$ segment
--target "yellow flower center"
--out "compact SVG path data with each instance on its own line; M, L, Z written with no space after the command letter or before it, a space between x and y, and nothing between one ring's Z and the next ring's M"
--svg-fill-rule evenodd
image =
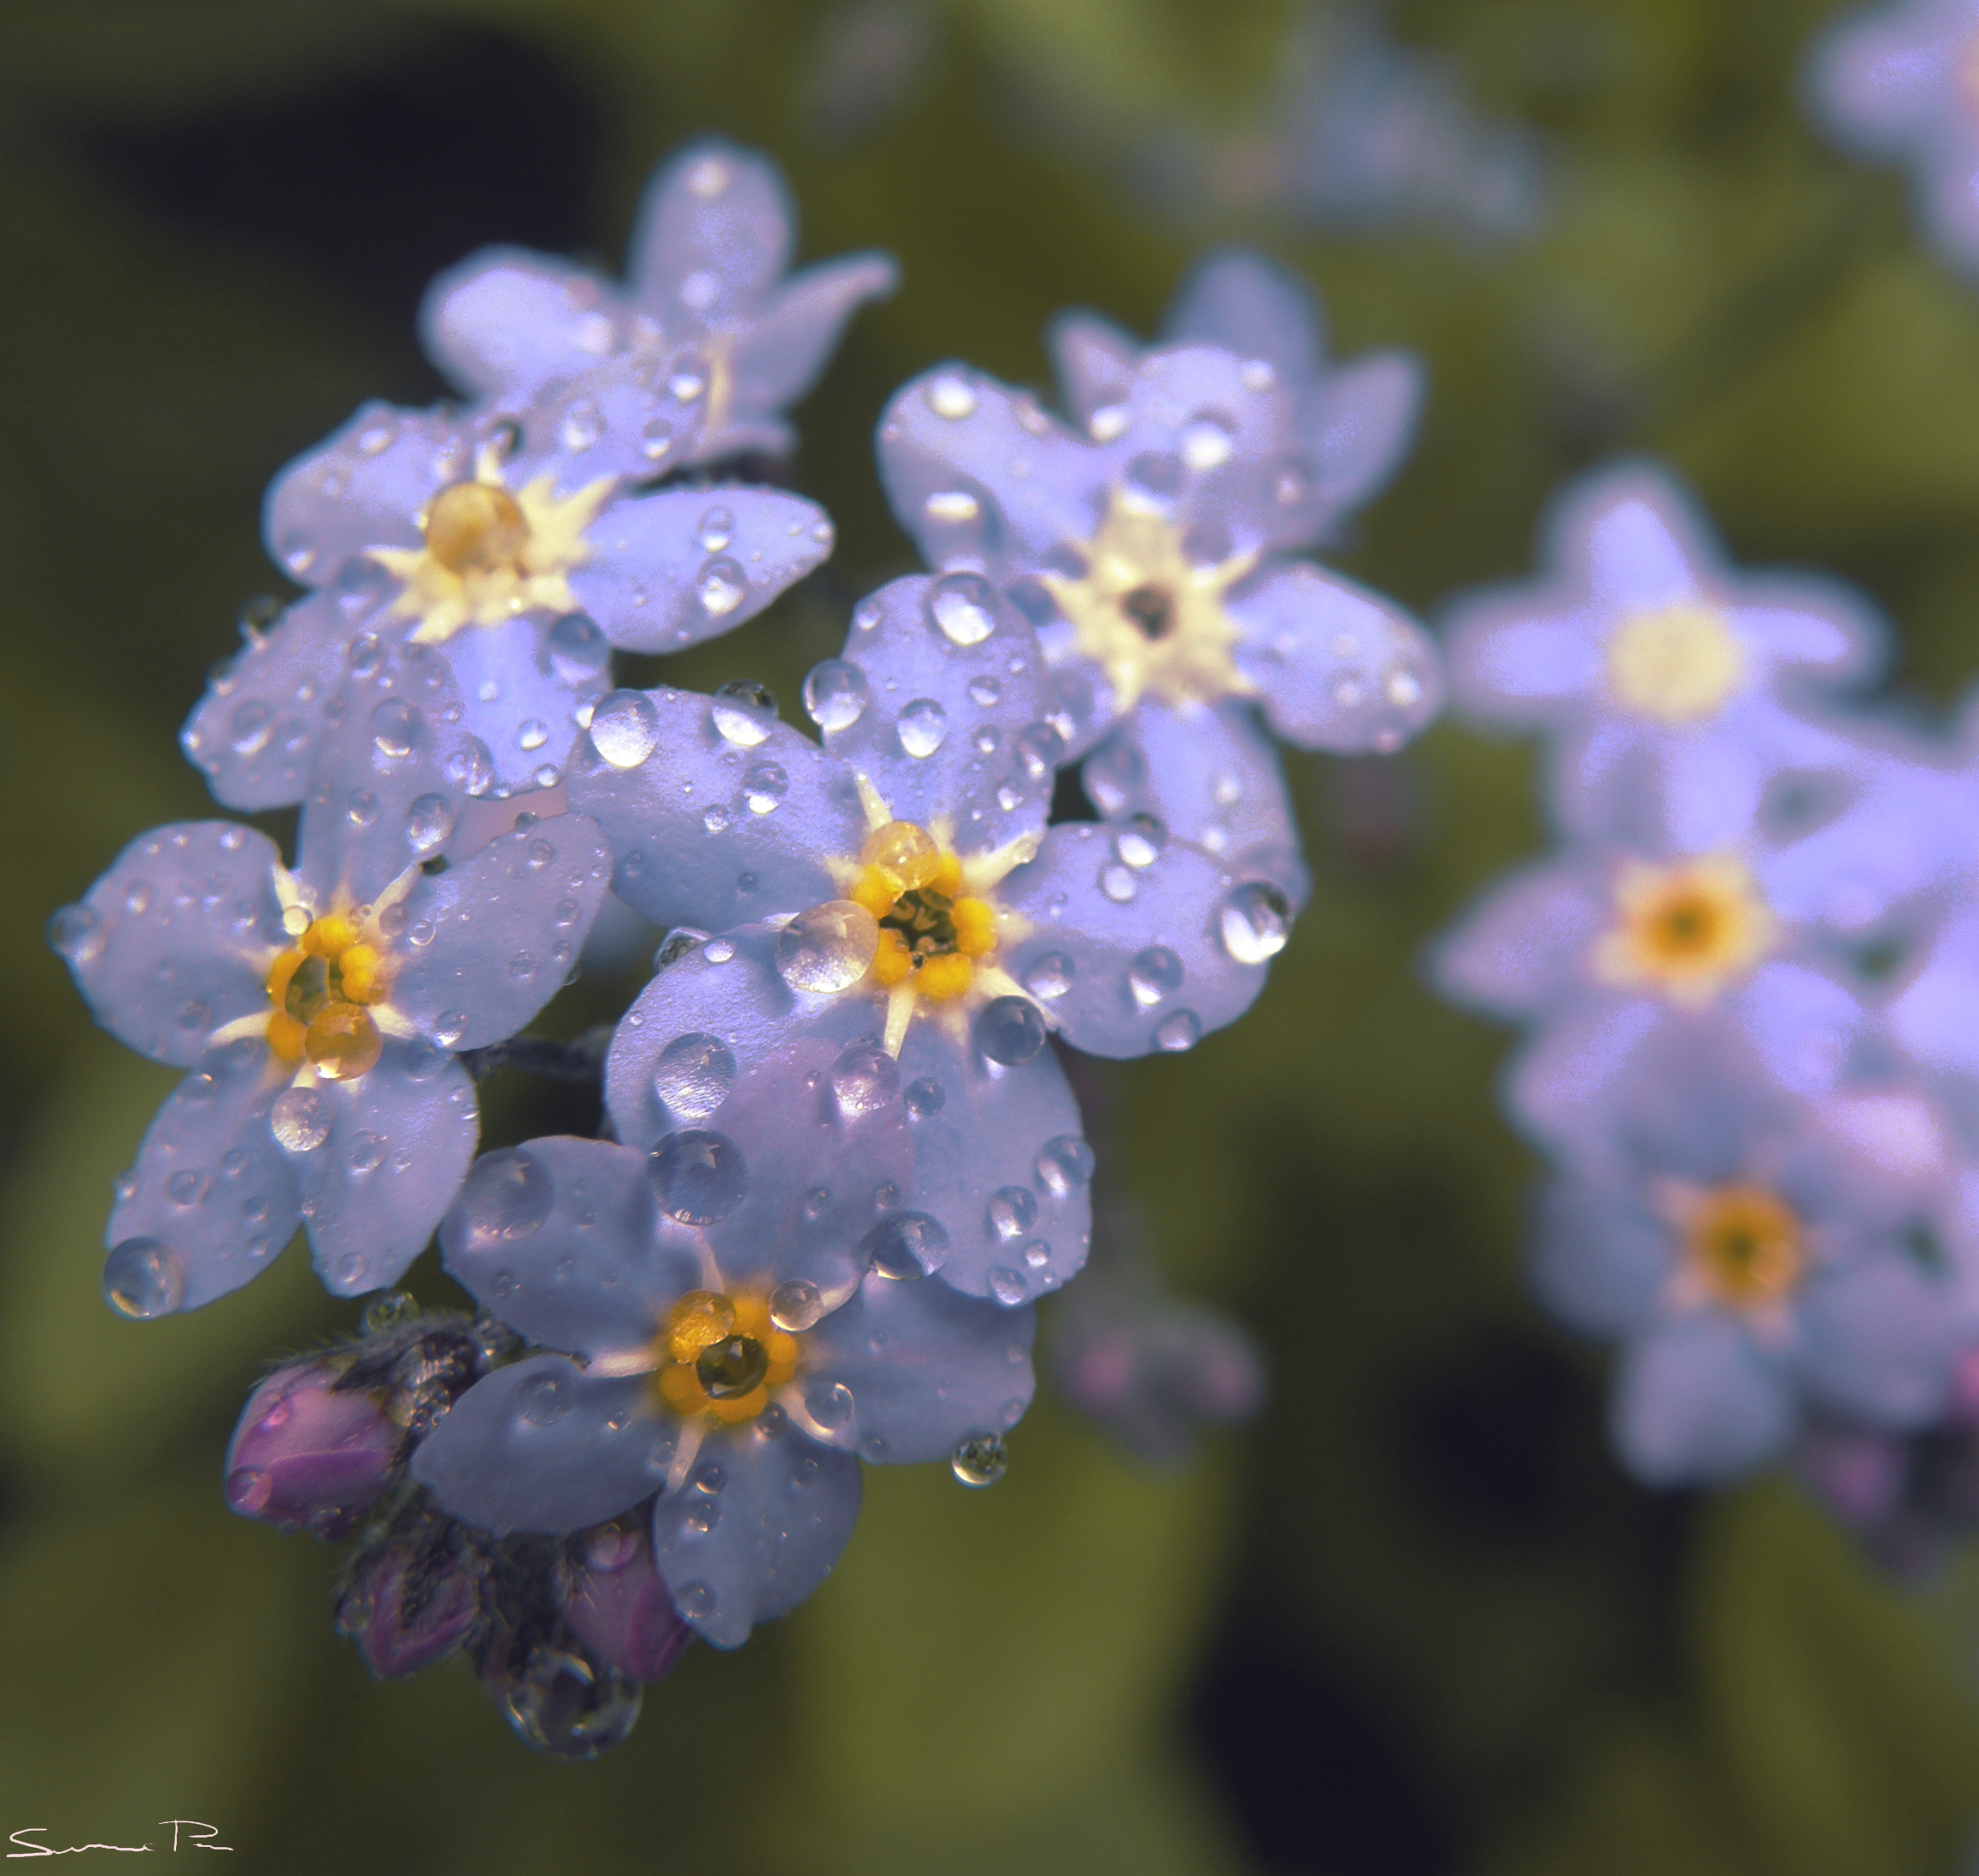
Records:
M1711 1001L1728 981L1743 974L1776 943L1777 924L1744 865L1726 856L1712 856L1661 866L1632 864L1623 871L1615 888L1617 922L1596 943L1594 958L1596 976L1611 985L1652 988L1679 1003L1697 1005Z
M1778 1302L1796 1287L1805 1266L1801 1226L1794 1211L1776 1195L1760 1187L1734 1184L1704 1193L1687 1226L1683 1246L1692 1269L1715 1299L1735 1307L1749 1308Z
M420 521L425 543L421 549L372 548L369 556L404 583L393 614L421 621L412 636L418 642L442 642L468 624L493 626L528 610L567 612L578 609L567 576L589 557L585 532L616 485L608 476L565 498L555 495L553 477L545 474L514 493L502 482L498 451L484 450L475 477L450 484L436 493Z
M1168 520L1116 489L1107 514L1093 539L1079 544L1087 571L1077 579L1047 572L1042 579L1074 631L1078 652L1102 668L1123 712L1146 693L1171 703L1212 701L1252 689L1235 665L1229 649L1240 635L1223 606L1226 590L1255 566L1256 554L1240 555L1211 566L1197 565L1184 554L1181 532Z
M767 1407L770 1390L787 1383L797 1371L799 1338L774 1325L766 1298L751 1293L732 1295L703 1290L687 1293L672 1305L654 1348L658 1360L655 1385L662 1401L684 1417L706 1414L713 1424L736 1424L755 1418Z
M1745 675L1746 653L1718 609L1690 602L1679 602L1630 615L1609 637L1606 652L1610 692L1621 707L1672 725L1700 720L1714 713L1739 687Z
M934 1001L944 1002L966 994L974 981L977 962L992 957L996 943L996 913L989 901L964 894L961 864L955 855L943 849L925 830L910 823L890 821L872 832L860 851L860 875L848 895L877 920L879 935L871 969L877 982L890 991L902 985Z
M287 1062L308 1062L320 1077L332 1081L356 1079L377 1064L383 1048L379 1028L367 1006L383 1001L385 991L383 961L375 947L361 941L355 920L338 912L314 919L302 934L295 948L281 953L270 970L266 983L272 1007L267 1027L268 1045L277 1057Z

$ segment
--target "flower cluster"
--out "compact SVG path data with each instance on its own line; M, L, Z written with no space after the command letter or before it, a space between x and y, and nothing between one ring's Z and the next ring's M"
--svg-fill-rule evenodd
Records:
M829 554L831 523L811 501L743 478L790 444L781 409L808 384L853 307L893 284L890 261L857 257L784 278L791 230L780 182L761 159L709 141L663 167L642 208L628 286L508 249L475 257L435 284L421 331L463 399L423 413L372 406L276 478L265 507L269 551L307 590L217 676L182 740L226 806L301 809L295 867L265 835L226 821L166 827L137 841L50 935L102 1023L140 1052L187 1070L116 1193L103 1285L113 1309L142 1320L202 1305L251 1278L301 1226L338 1295L389 1292L432 1239L475 1316L376 1296L354 1338L273 1372L250 1400L227 1461L228 1499L244 1515L356 1542L338 1616L376 1674L402 1675L461 1647L530 1744L584 1757L615 1741L692 1636L731 1649L818 1586L852 1533L864 1464L945 1462L966 1485L992 1483L1032 1394L1035 1308L1087 1260L1094 1158L1058 1048L1115 1058L1186 1050L1249 1008L1308 888L1274 738L1335 751L1392 751L1435 713L1442 682L1430 641L1394 606L1302 557L1395 469L1413 425L1418 372L1398 355L1329 367L1304 290L1256 257L1224 254L1197 273L1154 348L1084 314L1055 328L1070 420L960 365L910 382L880 420L881 473L931 571L889 583L854 607L843 652L808 675L801 734L760 687L614 689L612 654L684 648L749 618ZM1260 1383L1247 1344L1209 1312L1160 1308L1130 1284L1078 1319L1076 1393L1151 1451L1250 1410ZM614 1026L565 1045L520 1034L563 983L611 894L667 930L651 977ZM501 1062L593 1081L605 1111L598 1138L540 1137L479 1156L475 1078Z
M1543 579L1458 601L1448 620L1452 683L1459 707L1478 722L1544 734L1548 804L1565 839L1559 851L1495 887L1439 947L1434 970L1446 995L1529 1030L1505 1082L1511 1117L1555 1163L1536 1218L1532 1270L1543 1299L1574 1325L1622 1342L1612 1428L1624 1462L1648 1482L1723 1480L1807 1443L1898 1442L1962 1409L1961 1365L1979 1337L1979 1164L1971 1023L1979 921L1963 838L1979 783L1970 753L1851 712L1846 694L1876 662L1882 628L1859 598L1831 583L1732 569L1689 501L1662 471L1629 464L1593 474L1563 494L1547 525Z

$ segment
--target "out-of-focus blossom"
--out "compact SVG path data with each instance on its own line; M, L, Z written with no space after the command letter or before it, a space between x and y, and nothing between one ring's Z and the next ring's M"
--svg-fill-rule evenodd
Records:
M1885 630L1870 606L1841 583L1812 577L1741 573L1727 562L1703 518L1669 473L1645 463L1596 471L1561 492L1542 532L1547 573L1538 580L1463 598L1448 611L1447 640L1453 702L1478 723L1542 732L1548 739L1549 805L1568 833L1654 850L1705 853L1745 840L1773 788L1847 786L1865 763L1860 744L1818 709L1871 673L1881 657Z
M1967 273L1979 273L1979 4L1974 0L1901 0L1851 16L1825 30L1809 56L1805 82L1812 113L1838 143L1862 155L1904 161L1912 168L1917 213L1943 256Z
M858 1513L859 1459L899 1463L948 1458L960 1442L1007 1431L1029 1404L1033 1318L925 1281L914 1254L928 1234L907 1189L901 1113L823 1103L825 1053L798 1048L743 1076L709 1127L669 1132L651 1151L579 1140L550 1139L483 1159L441 1234L448 1268L505 1322L548 1350L493 1373L466 1393L414 1455L412 1471L450 1514L489 1531L576 1531L615 1518L656 1493L652 1553L674 1605L699 1633L725 1648L810 1593L837 1559Z
M1541 1294L1571 1323L1626 1344L1612 1407L1617 1442L1630 1469L1652 1483L1728 1479L1784 1451L1806 1410L1888 1431L1922 1427L1943 1411L1979 1315L1972 1199L1941 1115L1907 1087L1853 1089L1814 1105L1783 1092L1729 1025L1710 1035L1659 1037L1608 1098L1608 1112L1545 1196L1534 1252Z
M1062 316L1052 336L1074 428L986 375L950 364L913 381L890 403L878 433L882 471L895 511L934 567L989 577L1037 623L1070 759L1086 754L1085 791L1109 820L1146 814L1183 839L1271 876L1295 901L1304 897L1305 874L1270 732L1313 749L1392 751L1434 715L1442 687L1435 651L1418 627L1374 594L1288 553L1322 537L1393 472L1413 431L1420 371L1405 355L1381 353L1336 370L1325 366L1311 300L1301 285L1258 257L1233 250L1205 262L1179 295L1160 345L1145 351L1118 327L1089 314Z
M323 741L293 873L266 835L227 823L182 823L135 841L80 904L56 915L50 935L102 1023L141 1053L192 1071L167 1101L117 1193L109 1229L105 1295L121 1313L144 1318L198 1306L249 1281L304 1222L326 1282L341 1295L392 1283L421 1249L465 1176L479 1129L472 1082L452 1054L512 1036L561 986L608 887L611 855L597 827L580 814L514 829L448 865L444 852L467 804L453 683L443 661L414 644L355 671L342 694L346 710Z

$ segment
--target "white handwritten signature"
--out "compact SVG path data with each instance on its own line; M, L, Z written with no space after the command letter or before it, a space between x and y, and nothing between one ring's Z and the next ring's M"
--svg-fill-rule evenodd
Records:
M7 1859L64 1855L95 1850L135 1854L151 1851L155 1847L149 1843L133 1845L94 1843L58 1848L28 1841L32 1838L45 1835L50 1826L26 1826L10 1833L9 1841L22 1847L6 1852ZM187 1846L203 1850L231 1851L234 1848L212 1840L218 1837L218 1827L196 1820L177 1819L159 1820L161 1826L169 1826L173 1832L172 1849L175 1853L180 1847L182 1832Z

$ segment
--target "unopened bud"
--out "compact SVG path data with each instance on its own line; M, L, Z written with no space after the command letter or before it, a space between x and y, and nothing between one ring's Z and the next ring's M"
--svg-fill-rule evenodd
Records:
M610 1667L639 1681L657 1681L672 1668L693 1638L693 1629L680 1617L657 1570L645 1534L607 1526L589 1534L584 1571L567 1600L566 1615L573 1632Z
M480 1611L476 1578L464 1564L452 1556L390 1549L362 1565L338 1609L338 1627L356 1643L373 1675L379 1679L402 1679L439 1660L458 1646L472 1629Z
M226 1461L226 1493L231 1506L242 1515L328 1539L346 1534L393 1481L402 1439L377 1393L364 1388L338 1389L335 1384L342 1369L332 1361L311 1361L278 1370L255 1389L237 1427Z

